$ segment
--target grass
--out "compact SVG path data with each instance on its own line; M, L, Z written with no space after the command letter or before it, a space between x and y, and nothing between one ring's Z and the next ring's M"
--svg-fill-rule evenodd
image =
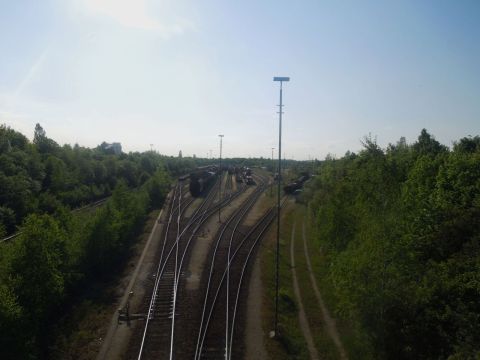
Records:
M271 359L304 359L308 358L308 353L306 343L300 328L298 320L298 306L295 300L292 284L291 266L289 253L289 249L291 229L293 222L293 212L294 208L290 203L283 212L281 224L280 251L280 255L279 270L280 274L279 301L279 335L273 339L267 338L265 342L268 354ZM262 243L261 260L262 272L262 280L265 289L263 303L263 326L266 334L273 330L274 322L275 268L275 226L272 226L269 232Z
M295 248L295 260L297 276L301 293L302 300L313 338L316 347L320 358L325 359L338 359L339 355L338 351L325 328L321 310L312 287L304 251L304 247L302 233L302 224L306 215L306 210L304 206L297 206L295 213L296 225ZM311 238L308 231L308 223L306 220L306 233L308 250L312 247L309 241Z
M312 268L316 276L317 284L331 316L336 318L337 327L341 340L350 359L355 360L372 359L374 357L367 337L358 325L351 320L339 319L335 311L335 305L336 301L334 289L327 276L329 260L320 250L306 206L290 203L282 211L280 247L279 332L279 336L273 339L267 338L265 342L267 351L270 359L308 359L309 355L306 342L300 327L298 317L298 307L293 288L290 257L290 245L292 226L296 222L295 259L297 274L302 300L316 348L321 359L339 359L339 354L337 349L325 328L322 314L312 287L305 256L302 234L302 224L305 220L307 242ZM276 230L274 223L262 244L261 258L262 274L262 282L265 288L263 303L263 325L265 335L273 330L274 318L275 274L275 252ZM267 195L264 200L273 203L274 199Z

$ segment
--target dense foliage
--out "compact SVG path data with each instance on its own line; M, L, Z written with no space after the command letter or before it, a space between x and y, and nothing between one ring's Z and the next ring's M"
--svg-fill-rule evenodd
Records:
M0 126L0 236L18 230L20 235L11 241L0 243L0 359L49 358L49 348L57 321L91 280L108 279L126 260L131 246L143 228L147 214L151 209L160 208L170 187L171 177L190 171L198 163L195 159L167 157L152 152L121 154L108 153L102 146L92 149L66 145L61 147L46 136L45 131L37 124L33 143L21 134L5 126ZM75 212L71 209L109 195L108 200L102 207Z
M60 146L53 140L47 137L44 129L37 123L32 143L24 135L4 125L0 125L0 232L12 233L29 213L54 213L59 207L66 206L72 209L109 196L118 183L123 182L131 189L141 187L159 168L164 168L171 176L187 173L193 168L207 161L202 159L169 157L160 155L152 151L143 153L115 154L101 145L94 149L68 145Z
M316 240L320 250L326 258L325 269L326 279L331 286L333 299L338 316L358 325L377 359L471 359L480 357L480 137L463 138L450 150L437 141L424 129L416 142L409 146L403 138L383 151L370 136L365 138L363 150L358 154L348 153L341 159L329 159L322 164L319 174L307 190L306 197L313 197L309 204L316 227Z

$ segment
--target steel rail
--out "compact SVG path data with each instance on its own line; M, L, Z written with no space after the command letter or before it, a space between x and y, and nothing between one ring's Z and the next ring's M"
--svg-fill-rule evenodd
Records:
M225 353L228 354L228 343L229 345L228 338L228 328L229 314L228 310L229 300L229 296L230 274L230 261L231 247L233 240L235 236L235 231L239 223L242 219L240 219L237 223L234 230L231 234L228 248L227 261L227 272L226 293L227 297L226 302L226 322L225 327L226 331L225 340ZM263 181L262 186L266 185ZM230 175L230 183L232 179ZM260 189L260 193L264 190ZM233 188L233 183L231 183L231 184Z
M229 273L229 269L232 265L233 260L237 257L238 253L241 249L246 240L248 240L251 236L257 229L265 220L269 216L272 214L272 210L270 210L259 220L256 223L243 238L235 250L227 267L224 271L213 300L211 305L204 332L200 347L201 350L196 355L199 359L202 355L201 351L203 348L206 335L216 302L217 302L223 282L225 279L227 273ZM230 358L233 340L232 332L230 332L230 338L228 343L230 344L228 353L225 354L225 358ZM236 306L234 309L234 315L236 312ZM268 227L272 220L269 220ZM226 318L228 322L230 318ZM232 323L232 330L234 325ZM263 228L262 234L264 230Z
M166 266L168 260L176 244L173 245L167 255L164 257L165 250L168 239L169 230L172 219L174 212L173 210L175 206L175 198L178 186L178 183L175 189L174 195L170 209L169 218L166 228L160 258L157 269L155 277L155 281L153 290L148 311L145 325L138 355L137 359L140 360L142 357L145 344L147 337L148 328L151 317L155 303L157 297L158 287ZM204 203L202 203L195 213L200 210Z
M202 213L201 211L207 203L212 202L215 198L215 191L210 191L207 197L195 211L190 220L181 233L177 237L176 241L171 247L167 255L163 257L165 246L168 240L168 225L165 235L165 240L162 249L161 259L163 263L160 260L156 276L155 285L152 294L152 299L157 298L158 286L165 271L165 268L170 257L178 242L189 228L200 220L205 216L209 217L213 215L220 204L219 203L215 206L205 209ZM141 359L143 352L145 343L147 338L148 324L154 303L151 299L151 305L149 306L149 310L147 320L142 338L138 359ZM231 201L243 191L237 191L235 194L231 195L226 199L222 200L222 205ZM181 266L175 277L177 282L175 293L178 289L178 282L181 271ZM182 259L182 263L186 252L185 250ZM215 185L215 189L219 187ZM175 303L176 301L175 295L174 293ZM199 225L195 228L198 229ZM171 223L171 218L169 218L169 219Z
M216 256L219 246L225 232L229 227L230 223L233 222L240 214L240 217L234 227L233 232L234 234L242 219L255 203L256 201L263 191L263 186L257 188L255 192L244 202L240 208L236 210L224 225L221 230L214 247L207 284L207 286L202 314L194 359L199 359L201 355L201 351L203 346L203 342L206 334L206 329L202 332L205 319L207 305L209 296Z
M243 265L237 289L235 303L234 307L233 312L232 322L230 332L230 351L228 359L231 359L231 352L232 352L236 317L241 288L246 270L254 250L266 231L270 226L275 219L276 211L276 207L272 207L258 222L259 225L266 221L264 226L256 237L247 255ZM282 208L284 203L286 200L285 196L281 204ZM238 249L244 244L242 243Z
M179 201L179 206L177 220L177 232L175 248L175 262L174 277L173 281L174 281L173 301L172 320L171 328L170 351L170 360L172 360L173 352L173 341L174 337L175 319L176 306L177 286L177 281L178 261L179 243L180 227L181 213L180 208L181 204ZM180 199L181 197L181 187L180 189Z
M175 323L176 308L178 289L178 284L180 280L180 276L184 258L189 246L191 240L195 235L201 225L204 221L205 214L207 213L208 209L207 209L197 218L196 218L190 223L188 227L193 224L197 223L197 225L194 229L187 242L186 246L183 251L180 263L178 262L179 250L179 244L180 238L185 232L180 233L180 216L178 216L177 221L177 235L176 240L174 245L176 254L175 255L175 262L173 296L173 300L172 321L171 326L170 349L170 353L169 358L172 360L173 358L174 335ZM201 204L203 205L207 203L207 200ZM211 196L212 200L214 199L214 196ZM207 198L210 200L210 197Z
M140 360L142 355L148 328L156 298L157 288L158 290L160 268L161 266L166 243L167 241L169 228L172 220L173 213L172 209L174 208L178 185L176 185L174 192L172 202L169 213L169 219L166 226L165 237L162 248L159 262L159 266L157 267L156 276L155 280L154 287L148 310L145 324L142 338L138 358Z
M214 298L212 301L207 319L203 336L201 341L199 354L198 355L198 360L201 356L201 351L203 347L205 339L213 312L216 303L222 286L227 273L227 268L225 268L222 275L221 279L217 287ZM232 256L232 260L234 260L238 252L243 245L244 242L250 237L252 233L256 230L260 223L258 221L249 231L246 235L244 235L243 239L237 247L234 252Z
M218 298L219 294L227 273L227 268L225 268L215 294L215 296L211 304L208 317L207 319L206 332L208 329L208 327L213 313L214 307ZM244 237L242 241L237 247L234 252L232 256L233 261L236 257L238 252L243 245L243 244L251 235L256 230L263 220L265 218L263 218L255 224L252 228ZM203 348L203 344L202 342L202 346Z
M216 211L212 211L207 217L208 210L206 210L201 218L200 218L188 239L186 244L183 250L182 256L180 261L179 270L178 274L176 278L176 285L175 292L179 291L178 290L178 285L180 281L180 275L183 265L186 254L190 246L192 240L195 236L200 228ZM174 358L173 357L173 333L172 331L170 354L170 359ZM177 296L175 294L174 299L174 309L176 305ZM173 318L172 325L173 326L174 319Z
M178 291L178 285L180 281L180 276L184 261L188 250L190 246L191 242L196 235L198 231L205 222L213 215L214 215L219 204L211 209L208 209L202 213L196 226L193 230L187 241L187 242L183 251L179 267L179 271L177 275L175 291ZM235 194L230 193L227 198L225 191L223 196L228 199L222 200L222 204L224 202L228 203L234 200L233 199ZM173 346L171 346L170 353L170 359L172 359L173 353ZM245 188L243 188L237 192L237 196L245 190ZM174 296L174 302L176 302L177 296ZM222 181L220 181L219 186L221 186ZM172 334L172 340L173 338L173 332ZM215 198L215 196L212 197Z
M184 207L183 211L180 211L181 199L180 195L178 202L179 202L178 213L176 211L175 207L175 203L177 196L179 190L181 194L181 185L177 183L172 201L170 208L169 215L169 219L166 228L160 258L155 277L154 289L153 289L149 307L147 314L147 317L141 342L138 359L141 359L146 338L149 324L157 296L158 291L158 287L163 274L164 268L171 254L173 248L169 251L168 255L164 257L165 250L168 240L168 236L173 217L176 213L180 217L187 208L188 207ZM191 204L195 200L193 199L189 201L187 206ZM164 261L162 265L162 260Z
M203 347L203 345L208 328L213 312L216 303L225 278L227 273L227 268L225 268L223 272L223 274L216 291L215 294L214 298L212 301L207 319L207 320L203 337L200 348L200 352L198 356L199 359L201 356L201 351ZM239 245L238 245L233 254L232 259L232 261L236 257L238 252L242 246L246 239L248 239L251 235L256 229L258 227L259 223L258 223L254 225L254 227L245 235L244 235L243 239Z

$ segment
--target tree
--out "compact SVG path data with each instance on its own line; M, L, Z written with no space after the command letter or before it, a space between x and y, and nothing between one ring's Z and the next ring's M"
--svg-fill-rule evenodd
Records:
M458 152L472 153L478 151L480 151L480 136L470 137L472 136L468 137L465 137L459 140L458 142L454 143L454 150Z
M55 193L57 193L62 190L66 188L67 182L67 178L68 170L64 162L60 159L54 156L49 155L45 163L45 171L46 175L44 179L43 186L44 190L50 190Z
M33 143L37 146L38 151L43 154L46 153L54 153L59 147L59 145L54 141L46 136L46 132L38 122L35 127Z
M0 226L3 226L4 230L8 233L13 233L15 229L16 220L14 211L8 207L0 206Z
M27 358L29 350L28 345L29 340L27 336L24 335L29 331L23 328L29 326L23 319L23 309L19 304L11 286L9 286L7 279L0 278L0 348L0 357L3 359L10 359Z
M65 242L66 234L59 226L57 221L51 215L30 215L21 229L21 233L14 243L13 256L11 263L11 273L14 292L17 296L19 305L23 308L29 325L25 331L31 334L34 342L42 342L42 333L40 329L47 323L47 319L61 302L64 295L64 276L66 260Z
M429 154L436 155L441 152L447 151L447 148L443 145L436 141L434 137L428 133L426 129L422 129L421 133L417 141L413 146L413 148L418 154L423 155Z
M33 140L34 144L38 144L42 142L46 137L46 132L43 128L38 122L35 127L34 134L34 138Z
M145 184L147 191L149 195L150 203L151 208L158 208L164 201L169 189L169 184L170 182L166 173L162 170L157 170L153 177Z
M410 146L402 139L395 145L389 145L385 153L370 136L364 139L364 148L357 157L346 156L338 160L328 159L322 164L319 175L310 183L312 195L309 205L316 224L317 243L325 260L322 270L333 292L332 297L338 313L360 329L357 337L365 337L375 353L369 358L396 359L472 359L479 356L480 330L477 325L480 320L480 245L480 154L477 147L477 137L461 139L451 152L424 129L415 144Z

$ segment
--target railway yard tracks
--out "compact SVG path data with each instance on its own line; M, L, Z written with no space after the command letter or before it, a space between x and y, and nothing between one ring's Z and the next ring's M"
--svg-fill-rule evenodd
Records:
M180 180L173 190L164 227L163 237L156 268L153 274L148 297L144 299L142 307L146 315L144 322L139 322L131 339L127 359L240 359L244 350L244 324L242 320L245 314L246 298L245 284L250 270L249 263L263 234L275 217L276 209L268 209L249 225L245 221L267 186L266 178L255 175L255 186L234 183L234 176L227 174L225 178L218 178L203 198L192 198L185 183ZM189 266L193 249L199 241L205 242L204 258L198 274L193 274ZM187 287L188 279L194 276L198 277L198 287ZM218 223L216 215L220 206L225 209L222 213L222 222ZM213 223L215 231L206 239L205 233L210 231Z

